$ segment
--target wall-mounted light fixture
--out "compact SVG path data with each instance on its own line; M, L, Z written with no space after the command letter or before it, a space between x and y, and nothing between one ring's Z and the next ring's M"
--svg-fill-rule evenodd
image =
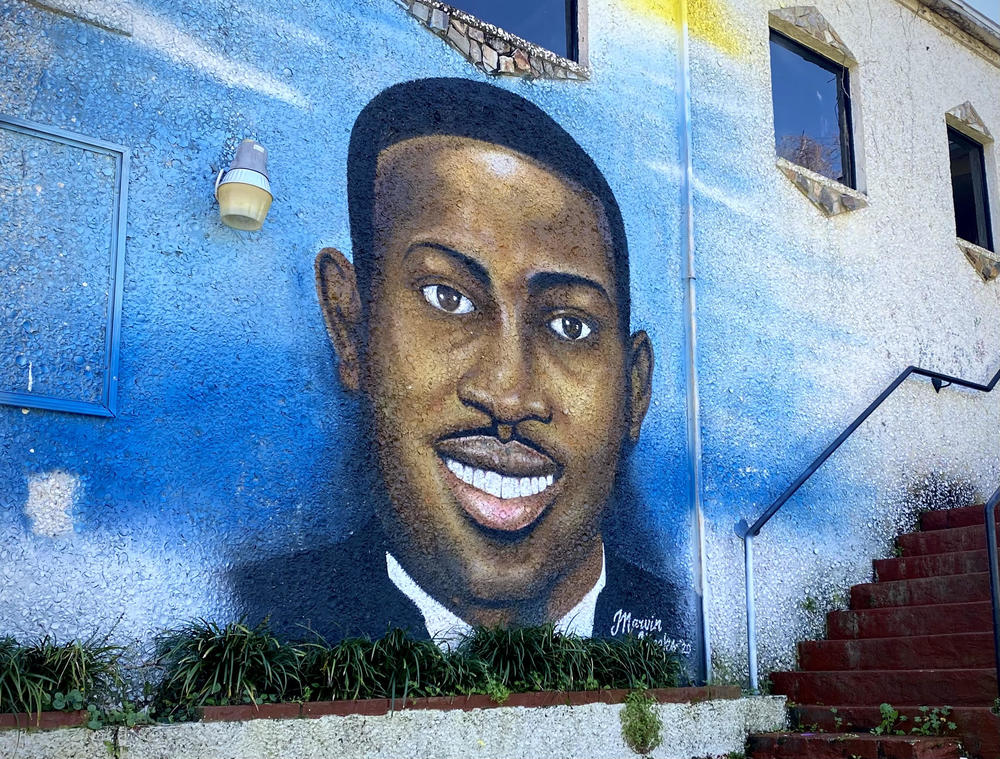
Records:
M260 143L246 138L240 144L228 171L220 170L215 187L215 194L219 203L221 219L228 226L241 230L255 231L260 229L269 210L272 200L267 172L267 151Z

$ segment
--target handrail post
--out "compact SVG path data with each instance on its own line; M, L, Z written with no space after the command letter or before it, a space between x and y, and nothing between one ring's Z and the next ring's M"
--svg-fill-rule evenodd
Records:
M759 693L759 687L757 667L755 602L753 560L753 536L748 532L743 536L745 560L746 619L749 675L750 690L755 694Z
M1000 694L1000 601L1000 564L998 560L996 517L996 509L1000 499L1000 487L986 504L984 511L986 529L988 564L989 568L993 630L993 637L995 664L998 688L998 694Z

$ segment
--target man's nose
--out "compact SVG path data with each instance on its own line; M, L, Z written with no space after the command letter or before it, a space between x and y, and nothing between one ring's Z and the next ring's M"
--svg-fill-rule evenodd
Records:
M495 423L514 425L531 419L544 422L551 421L551 405L544 390L546 378L539 376L537 364L524 325L505 324L498 327L497 332L483 341L481 351L459 380L458 394L461 401L488 414Z

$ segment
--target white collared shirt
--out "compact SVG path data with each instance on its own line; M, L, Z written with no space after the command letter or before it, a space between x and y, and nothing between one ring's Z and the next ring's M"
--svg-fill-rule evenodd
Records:
M453 613L425 592L406 572L394 557L386 552L386 564L389 577L395 586L415 604L423 617L429 636L442 647L454 648L472 632L472 626ZM601 571L597 582L569 612L555 623L555 629L560 632L590 638L593 633L597 599L606 582L605 559L602 543Z

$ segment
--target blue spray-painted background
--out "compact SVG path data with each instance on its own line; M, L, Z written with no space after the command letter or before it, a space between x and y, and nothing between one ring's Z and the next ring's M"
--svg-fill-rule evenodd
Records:
M133 35L124 36L11 0L0 3L7 94L0 97L3 113L129 146L131 154L118 413L114 420L0 406L0 632L26 636L52 631L63 636L116 628L115 637L141 639L196 614L223 621L237 614L224 572L242 560L278 555L347 534L367 519L372 503L352 473L349 441L358 424L355 402L341 392L314 288L313 258L324 245L349 250L345 178L348 136L356 114L376 93L399 81L441 75L485 78L390 1L283 4L128 4ZM617 517L612 539L634 562L689 588L695 573L687 490L683 383L673 33L610 3L591 14L591 61L596 75L588 83L493 80L539 104L574 136L603 170L622 207L631 251L634 327L649 331L656 351L653 404L631 463L638 499ZM274 203L263 232L240 234L221 225L211 190L216 171L227 165L239 139L253 137L268 146ZM685 612L692 643L698 633L693 598ZM42 316L64 306L40 301L34 305Z

